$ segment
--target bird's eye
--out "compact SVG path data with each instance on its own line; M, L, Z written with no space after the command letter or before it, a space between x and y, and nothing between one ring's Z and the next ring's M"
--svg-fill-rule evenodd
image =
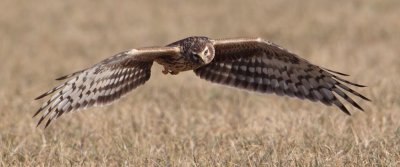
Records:
M208 49L204 51L204 54L207 55L209 50Z

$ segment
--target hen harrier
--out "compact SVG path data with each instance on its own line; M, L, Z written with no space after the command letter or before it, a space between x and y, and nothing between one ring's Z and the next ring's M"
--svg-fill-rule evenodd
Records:
M53 96L38 109L34 116L45 110L37 125L40 125L43 120L48 117L45 127L49 125L51 121L64 113L92 106L107 104L116 100L128 92L145 83L150 77L152 65L154 61L164 67L163 73L176 75L180 72L191 70L201 78L213 82L230 86L263 93L274 93L278 95L286 95L314 101L319 101L327 105L335 105L347 114L351 114L342 103L337 99L337 95L341 97L359 110L364 110L345 93L349 92L365 100L370 100L344 84L353 85L359 87L365 87L343 79L337 75L348 76L348 75L323 68L313 64L291 52L271 42L259 38L251 39L228 39L216 40L205 37L194 36L186 38L170 44L165 47L153 47L128 50L117 54L90 67L59 78L57 80L69 79L66 82L37 97L36 100L40 99L57 91Z

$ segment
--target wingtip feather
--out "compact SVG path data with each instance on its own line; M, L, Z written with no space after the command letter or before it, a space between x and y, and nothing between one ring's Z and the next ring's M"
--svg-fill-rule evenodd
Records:
M351 114L347 108L343 105L340 107L339 107L341 111L348 115L349 116L351 116Z
M39 108L32 117L33 118L39 114L42 110L42 108Z
M44 93L35 98L34 100L38 100L48 95L47 93L48 92Z
M330 72L344 76L349 76L351 75L347 74L340 72L334 71L326 68L322 68Z
M55 79L56 80L63 80L69 77L71 75L64 75L66 76L62 76Z
M54 80L63 80L74 76L82 72L83 71L85 70L79 70L81 71L77 71L73 73L59 77Z
M52 120L50 119L48 119L47 123L46 121L45 129L49 126Z
M39 126L44 119L46 117L41 117L36 126L37 128Z
M364 111L364 110L359 104L355 103L353 104L352 105L361 111L365 112Z

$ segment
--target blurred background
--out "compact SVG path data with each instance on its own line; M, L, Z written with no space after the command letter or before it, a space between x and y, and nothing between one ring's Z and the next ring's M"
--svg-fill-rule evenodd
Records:
M165 1L161 0L149 1L61 1L45 0L41 1L1 0L0 8L0 166L74 165L99 166L290 166L298 165L325 166L398 166L400 162L400 85L398 81L400 70L400 0L309 0L297 1L287 0L243 1L239 0ZM123 50L147 46L162 46L191 35L204 35L212 38L259 37L272 41L323 67L351 74L347 79L369 86L358 90L373 101L367 102L354 98L366 109L364 113L348 106L353 115L349 117L333 107L327 107L322 104L290 98L252 93L209 83L196 77L191 71L178 76L162 75L160 66L154 65L151 80L112 105L63 115L47 129L36 128L37 118L31 117L43 101L34 101L34 97L61 83L53 80L58 77L92 65Z

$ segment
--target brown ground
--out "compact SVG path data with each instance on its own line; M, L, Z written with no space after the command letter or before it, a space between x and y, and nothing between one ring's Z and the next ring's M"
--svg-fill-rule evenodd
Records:
M308 0L297 1L283 0L261 1L194 1L187 3L180 1L103 1L47 1L1 0L0 5L0 111L0 166L48 166L52 165L121 166L296 166L400 166L400 85L398 81L400 70L400 0ZM370 103L355 98L366 110L364 113L350 107L354 116L348 117L336 108L290 98L257 94L208 83L195 77L191 71L178 76L163 76L159 66L154 67L151 80L113 105L64 115L47 129L35 127L37 119L30 118L43 101L33 101L34 97L59 83L52 79L91 65L105 58L128 48L166 44L190 35L205 35L215 38L238 37L262 37L284 46L314 63L353 75L347 78L370 87L358 90L374 101Z

